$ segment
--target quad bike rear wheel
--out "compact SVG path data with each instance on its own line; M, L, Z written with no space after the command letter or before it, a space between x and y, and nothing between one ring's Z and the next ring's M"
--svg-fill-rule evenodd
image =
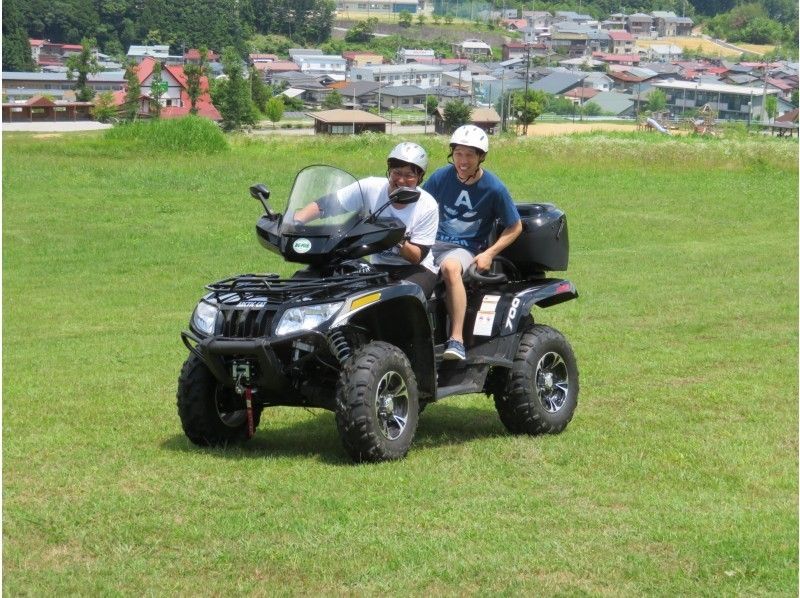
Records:
M496 409L502 422L511 433L535 435L542 434L555 434L561 432L571 420L576 409L579 388L577 364L572 348L561 333L549 326L529 324L523 332L505 389L494 396Z
M412 442L418 423L419 405L416 378L406 355L395 346L385 342L372 342L357 350L342 370L337 388L336 401L336 424L345 449L355 462L376 462L400 459L406 456Z
M177 396L177 406L183 429L187 437L195 444L201 446L220 446L243 441L248 439L247 415L242 397L236 394L234 389L225 387L218 382L203 361L194 354L190 354L184 364L179 378ZM261 413L261 407L253 407L254 429L258 425Z

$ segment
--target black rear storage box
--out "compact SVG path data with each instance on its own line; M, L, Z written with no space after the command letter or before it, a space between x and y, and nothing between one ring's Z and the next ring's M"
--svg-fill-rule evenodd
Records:
M522 220L523 230L519 237L499 255L511 260L524 274L548 271L562 271L568 269L569 247L567 221L565 213L553 204L533 203L531 204L516 204Z

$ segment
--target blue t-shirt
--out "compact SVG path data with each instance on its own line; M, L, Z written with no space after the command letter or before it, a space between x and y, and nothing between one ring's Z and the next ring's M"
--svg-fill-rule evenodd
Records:
M495 220L499 219L505 229L521 219L508 190L498 177L484 169L483 174L477 182L466 185L459 181L454 165L447 165L435 171L424 183L423 189L433 195L439 205L439 226L436 240L463 246L473 253L479 253L486 249L489 235Z

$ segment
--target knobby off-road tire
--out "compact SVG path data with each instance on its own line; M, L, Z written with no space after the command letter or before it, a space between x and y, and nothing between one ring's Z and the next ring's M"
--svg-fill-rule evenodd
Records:
M509 376L509 380L504 392L495 395L495 405L502 422L511 433L535 435L542 434L555 434L563 431L572 418L576 408L579 389L577 364L572 348L562 334L551 327L531 324L524 330Z
M336 425L345 449L355 462L376 462L401 459L407 454L417 428L419 407L416 378L406 355L395 346L384 342L372 342L357 350L341 372L336 394Z
M203 361L191 353L184 364L178 381L177 406L183 429L187 437L195 444L201 446L222 446L247 440L247 418L243 398L236 394L233 389L226 388L219 384ZM253 408L254 428L260 421L261 408Z

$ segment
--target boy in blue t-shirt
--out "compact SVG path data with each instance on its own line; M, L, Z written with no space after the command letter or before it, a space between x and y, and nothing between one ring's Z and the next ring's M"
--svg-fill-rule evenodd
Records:
M520 216L507 189L497 176L482 168L488 149L488 137L482 129L473 125L465 125L455 130L450 141L451 152L447 159L452 162L434 172L422 187L439 202L439 228L432 252L446 286L446 303L451 322L450 336L443 355L445 359L467 359L463 341L463 327L466 310L466 292L461 275L474 262L479 270L488 270L494 257L515 240L522 231ZM504 229L495 242L488 247L488 238L495 219L499 219Z

